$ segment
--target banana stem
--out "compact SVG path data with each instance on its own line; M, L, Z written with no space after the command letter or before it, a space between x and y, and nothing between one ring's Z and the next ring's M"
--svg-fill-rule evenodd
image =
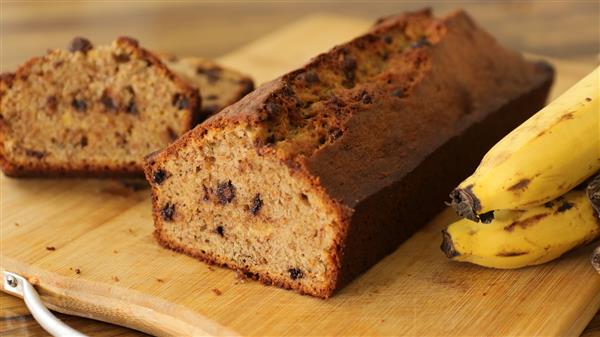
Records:
M587 195L592 205L592 206L595 210L597 215L600 215L600 174L599 174L588 184L587 189Z
M595 215L600 217L600 174L599 174L588 184L586 192L589 199L596 213ZM591 263L598 273L600 273L600 245L594 251L591 257Z
M591 263L598 273L600 273L600 246L594 250L594 251L591 258Z
M475 222L491 223L494 218L494 215L493 211L481 214L476 213L482 208L479 200L473 193L469 185L466 189L458 188L452 191L450 195L451 200L450 205L459 216Z

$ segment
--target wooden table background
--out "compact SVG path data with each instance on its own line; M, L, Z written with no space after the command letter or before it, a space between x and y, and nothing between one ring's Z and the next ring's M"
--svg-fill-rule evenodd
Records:
M96 44L107 43L119 35L128 35L139 39L144 47L184 55L195 55L207 57L218 57L304 16L321 12L326 12L372 19L382 16L430 5L439 16L457 8L465 8L503 44L522 51L597 65L600 60L600 2L596 1L446 1L442 2L340 1L317 2L271 1L254 2L246 1L216 2L180 1L168 3L150 0L142 1L90 1L86 2L66 1L20 1L0 0L0 72L12 71L29 57L42 54L49 48L65 47L73 36L86 36ZM48 336L29 314L20 300L0 292L0 335L5 336ZM134 336L143 334L132 330L92 320L59 314L66 323L87 334L98 336ZM600 336L600 312L588 326L583 336Z

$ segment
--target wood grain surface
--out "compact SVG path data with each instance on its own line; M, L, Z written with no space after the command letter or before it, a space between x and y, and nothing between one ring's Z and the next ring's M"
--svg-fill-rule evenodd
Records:
M189 28L178 32L179 26L162 32L155 28L155 34L143 39L158 49L186 53L212 56L230 50L236 45L282 25L288 20L315 10L314 4L293 4L293 11L280 4L180 4L176 6L133 4L112 8L99 4L78 5L70 11L60 6L50 6L44 3L28 4L2 3L2 68L6 70L50 46L61 46L72 36L74 31L91 33L86 35L106 41L132 27L143 36L150 35L139 27L153 21L150 25L172 27L180 24ZM98 227L133 206L145 209L146 191L135 192L115 181L11 181L7 191L7 180L2 176L2 236L9 231L17 236L11 238L20 241L25 239L32 228L43 228L49 224L60 222L71 224L68 229L34 242L32 246L17 248L18 253L23 253L38 261L51 260L48 256L59 252L73 240ZM596 62L598 49L598 31L588 27L597 23L597 3L580 3L566 7L562 4L540 5L496 4L488 6L470 3L466 7L503 42L524 50L579 60L579 64L561 62L560 70L571 75L561 81L554 93L558 92ZM318 50L326 50L333 42L322 35L320 30L307 31L291 38L276 34L261 40L249 47L222 59L226 63L245 69L257 64L260 71L251 70L259 81L266 80L280 73L284 67L292 67L304 61ZM5 335L45 335L28 314L20 302L2 293L0 300L2 311L0 330ZM87 319L61 315L68 323L89 334L105 336L140 335L138 332ZM365 4L352 4L339 11L366 17L400 11L415 4L377 3L367 12ZM336 35L339 43L363 30L368 21L357 19L335 20ZM148 235L150 229L147 220L141 228L122 223L112 235L132 236L146 245L153 245ZM61 260L64 274L85 277L86 272L82 267L70 266ZM295 53L295 59L282 62L275 52L281 49L281 43L291 52ZM590 336L599 334L600 316L596 316L583 335ZM120 288L123 276L93 274L91 278L101 277ZM541 34L542 27L566 25L572 20L568 30L556 29L556 34ZM155 277L158 287L176 287L165 278ZM512 18L531 18L507 25L502 15L508 15ZM317 10L340 9L339 4L328 3ZM87 207L74 209L81 198L85 198ZM219 277L232 277L230 272L217 269ZM28 207L19 207L19 200L28 199ZM234 286L255 287L247 284L234 284L240 280L230 279ZM443 283L451 285L457 281L448 276ZM272 47L272 52L252 54L256 50L265 50ZM224 27L224 21L237 23L232 27ZM128 23L110 25L118 19L122 19ZM114 248L115 261L119 261L119 250ZM309 47L303 42L306 36L311 36ZM206 12L211 12L212 19L205 22ZM169 262L180 261L181 257L172 256ZM135 13L133 20L127 19L127 14ZM92 256L96 258L105 252L101 250ZM447 11L449 7L442 4L440 11ZM97 26L107 24L106 29L98 30ZM539 272L545 276L557 268L550 268L550 272ZM84 219L91 213L94 221ZM174 35L180 37L174 41L168 37ZM244 30L246 24L256 28ZM192 31L201 32L195 36L190 36ZM45 249L50 246L58 249L51 251ZM327 17L321 16L319 20L327 21ZM266 19L268 12L274 17ZM144 220L143 212L137 215ZM585 251L574 255L586 255ZM527 30L522 26L532 25ZM297 27L286 32L297 31ZM195 265L194 270L203 268ZM59 202L62 207L54 207Z

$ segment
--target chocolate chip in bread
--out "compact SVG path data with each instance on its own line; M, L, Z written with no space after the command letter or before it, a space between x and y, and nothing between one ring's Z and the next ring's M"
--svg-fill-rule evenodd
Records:
M201 118L196 122L200 122L239 100L254 89L254 83L251 78L233 69L224 67L213 61L198 57L185 57L179 58L173 55L165 54L160 54L161 58L166 65L174 72L183 78L191 85L199 89L203 102L199 116Z

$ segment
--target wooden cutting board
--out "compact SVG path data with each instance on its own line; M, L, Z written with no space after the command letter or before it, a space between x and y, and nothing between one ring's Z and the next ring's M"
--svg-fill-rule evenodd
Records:
M455 217L447 210L373 268L328 300L321 300L249 281L238 280L234 272L206 265L191 258L160 248L153 239L148 188L137 191L116 181L12 179L1 176L1 269L28 276L37 287L48 306L58 311L107 321L155 334L198 335L368 335L372 336L393 335L429 336L454 335L520 335L535 336L578 335L600 307L600 278L589 265L590 246L577 250L552 263L514 271L500 271L447 261L439 249L441 229ZM221 59L223 63L245 70L261 83L300 65L312 56L365 31L370 23L345 17L318 15L292 24ZM558 77L553 95L560 93L592 69L594 65L584 66L555 61Z

